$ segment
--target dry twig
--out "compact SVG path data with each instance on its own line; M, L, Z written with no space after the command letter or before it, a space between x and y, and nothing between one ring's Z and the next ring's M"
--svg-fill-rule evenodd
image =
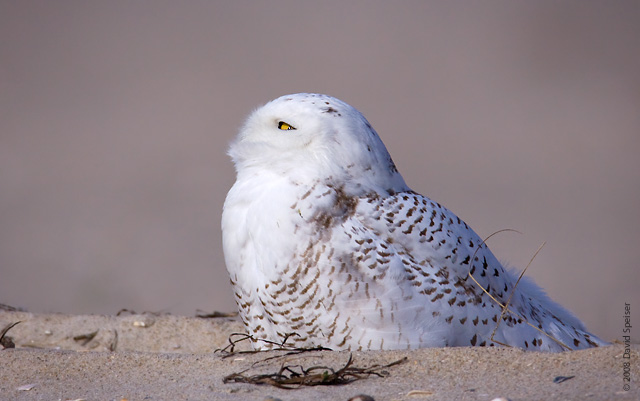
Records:
M385 369L407 361L407 357L395 361L385 365L375 365L364 368L353 366L353 358L351 353L348 360L343 367L337 370L326 366L313 366L305 369L302 365L290 365L283 363L277 373L246 376L244 374L247 370L226 376L223 380L224 383L246 383L262 385L265 384L284 389L294 389L306 386L331 385L342 385L374 375L380 377L384 377L389 374Z
M8 324L5 328L0 331L0 344L3 348L4 349L11 348L15 348L15 345L12 338L8 336L6 336L6 333L12 328L18 324L22 321L18 321L13 323Z
M89 342L95 338L99 331L100 330L96 330L96 331L89 333L85 334L77 335L73 337L73 340L80 343L82 346L86 346Z
M249 340L253 343L258 341L275 346L267 351L287 351L285 355L280 355L268 358L266 360L277 358L283 356L294 355L299 353L316 351L331 350L320 346L312 348L301 348L286 344L287 340L293 336L297 336L297 333L290 333L286 335L282 342L279 343L264 339L256 339L251 335L243 333L231 333L228 338L229 345L221 349L217 349L213 352L219 352L223 354L223 358L231 357L240 354L253 354L266 351L260 350L235 351L236 345L245 341ZM240 337L237 339L234 337Z

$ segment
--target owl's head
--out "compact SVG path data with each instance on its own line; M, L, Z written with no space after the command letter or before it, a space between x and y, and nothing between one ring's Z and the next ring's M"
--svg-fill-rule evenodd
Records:
M399 191L407 189L382 141L366 119L357 109L338 99L326 95L301 93L279 97L259 108L250 115L228 152L235 163L239 178L245 173L252 174L263 171L289 177L296 182L303 184L319 180L334 184L342 184L351 192L384 191Z

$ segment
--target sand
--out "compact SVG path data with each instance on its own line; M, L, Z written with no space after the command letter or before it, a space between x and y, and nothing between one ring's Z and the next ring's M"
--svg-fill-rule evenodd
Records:
M399 351L342 352L318 351L286 356L283 352L235 355L227 358L215 350L228 344L229 333L244 331L242 325L232 318L207 319L181 316L125 313L120 316L47 314L33 314L25 312L0 311L0 329L13 322L22 321L8 332L16 347L0 350L0 399L5 400L280 400L346 400L362 394L381 400L491 400L501 397L512 400L634 400L640 399L639 358L640 346L619 343L596 349L550 354L507 348L446 348ZM390 363L406 357L406 362L384 369L385 377L373 376L344 385L306 387L288 390L262 385L223 382L224 376L250 369L244 374L274 373L284 364L308 367L319 365L339 369L346 364L352 355L354 367L363 368ZM629 390L624 391L623 362L631 362ZM572 377L562 382L557 377ZM626 350L631 359L623 358Z

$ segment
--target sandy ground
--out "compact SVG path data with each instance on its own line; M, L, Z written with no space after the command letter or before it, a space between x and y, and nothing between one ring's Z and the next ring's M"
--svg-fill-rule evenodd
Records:
M225 376L249 369L244 375L274 373L284 364L308 367L319 365L339 369L347 363L351 353L324 351L285 356L283 352L240 354L225 358L217 349L225 346L231 333L244 330L239 322L230 318L207 319L181 316L124 313L120 316L43 314L0 310L0 330L12 322L22 322L7 332L16 346L0 351L0 400L223 400L347 400L364 393L376 400L492 400L499 397L514 400L637 400L640 396L639 368L638 357L640 346L630 345L630 359L624 359L625 345L621 344L590 350L550 354L523 351L516 349L455 348L353 353L353 366L363 368L387 364L406 357L406 362L384 369L385 377L373 376L344 385L308 387L290 390L265 385L222 383ZM623 364L626 360L631 362L629 391L623 389ZM574 378L557 383L559 376Z

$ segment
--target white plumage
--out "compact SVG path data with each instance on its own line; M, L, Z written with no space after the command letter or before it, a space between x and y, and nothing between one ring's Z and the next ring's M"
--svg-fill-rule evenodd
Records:
M237 179L226 198L222 219L223 240L225 259L241 316L258 349L273 346L260 339L302 346L321 346L334 349L389 349L450 346L490 346L503 344L530 349L558 351L567 348L576 349L607 344L586 331L580 320L551 300L532 282L525 279L515 289L516 277L504 268L474 231L450 211L426 197L413 192L404 181L376 132L358 110L335 98L317 94L294 94L275 99L252 113L229 150L237 171ZM505 303L511 295L509 307L493 336Z

